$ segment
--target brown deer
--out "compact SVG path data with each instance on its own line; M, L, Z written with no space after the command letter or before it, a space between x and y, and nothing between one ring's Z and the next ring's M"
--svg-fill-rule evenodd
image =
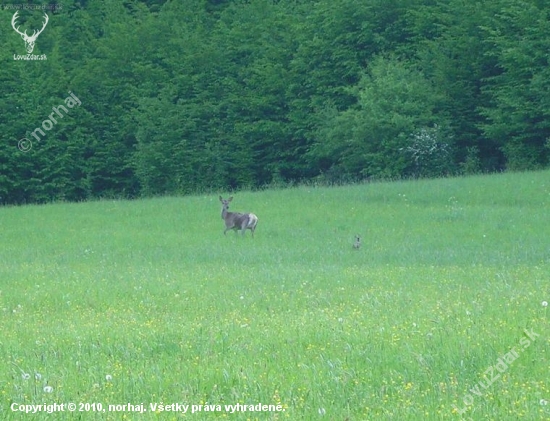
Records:
M219 196L219 199L222 204L221 216L225 223L224 236L228 230L241 230L242 235L246 234L245 233L246 229L250 229L253 237L256 226L258 222L258 217L252 213L248 213L244 214L235 212L229 212L229 204L233 198L232 196L226 200Z

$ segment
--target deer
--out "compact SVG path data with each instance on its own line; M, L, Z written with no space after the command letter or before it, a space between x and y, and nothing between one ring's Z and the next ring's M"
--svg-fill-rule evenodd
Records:
M359 235L356 235L354 240L353 247L354 249L358 250L361 246L361 239Z
M37 37L42 33L46 26L49 20L48 15L44 12L45 20L42 27L39 31L33 30L33 34L31 36L27 35L26 31L23 33L19 31L19 26L15 26L18 15L18 11L16 11L13 16L11 23L13 28L23 39L25 43L25 47L28 53L32 53L34 48Z
M225 221L225 227L224 234L225 236L227 231L232 229L236 231L241 230L242 235L244 236L246 229L250 229L253 237L256 226L258 222L258 218L255 214L251 213L245 213L229 212L229 204L233 199L233 195L226 200L219 196L219 199L222 204L221 218Z

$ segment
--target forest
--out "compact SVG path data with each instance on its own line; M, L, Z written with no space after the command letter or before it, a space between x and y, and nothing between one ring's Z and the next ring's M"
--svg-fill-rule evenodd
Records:
M0 204L15 204L188 194L209 191L264 188L310 182L326 184L385 179L434 177L502 171L518 171L548 168L550 161L550 37L549 2L542 0L149 0L66 0L56 5L53 0L17 4L4 2L0 6L2 50L0 72ZM20 33L31 35L42 28L31 55Z

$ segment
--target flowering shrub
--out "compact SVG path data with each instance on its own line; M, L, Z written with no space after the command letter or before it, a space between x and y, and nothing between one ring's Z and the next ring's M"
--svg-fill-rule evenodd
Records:
M445 133L437 124L432 128L422 128L412 135L409 140L409 145L401 149L408 157L412 161L413 175L420 177L430 177L446 175L453 172L453 166L451 150L450 144L443 140Z

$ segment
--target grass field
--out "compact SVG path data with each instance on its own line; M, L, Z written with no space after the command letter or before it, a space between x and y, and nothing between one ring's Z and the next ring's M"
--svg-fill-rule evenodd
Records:
M550 300L550 171L447 179L370 184L341 187L310 187L235 193L231 211L253 211L260 218L254 239L230 232L224 237L218 195L0 208L2 244L0 248L0 418L8 420L71 419L148 420L164 419L301 420L550 420L550 314L545 302ZM76 403L76 412L24 414L24 405ZM270 411L227 411L225 405L273 405ZM147 412L130 412L124 404L143 405ZM362 248L353 250L353 236L362 235ZM171 403L190 405L186 412ZM109 405L119 405L120 412L109 411Z

